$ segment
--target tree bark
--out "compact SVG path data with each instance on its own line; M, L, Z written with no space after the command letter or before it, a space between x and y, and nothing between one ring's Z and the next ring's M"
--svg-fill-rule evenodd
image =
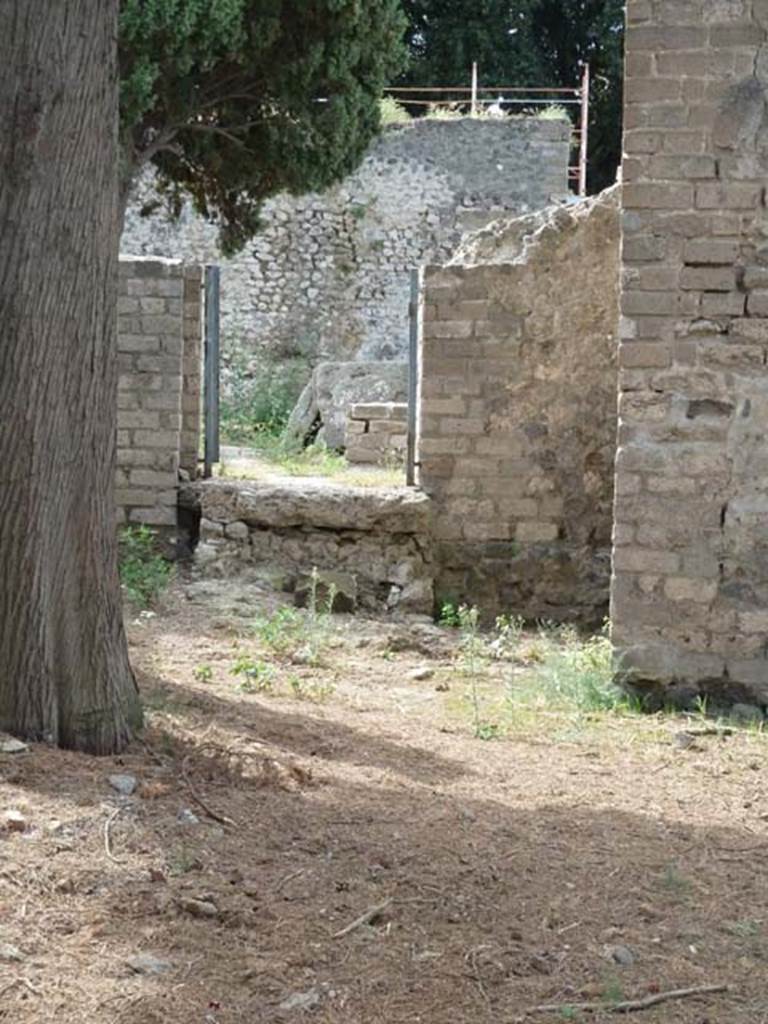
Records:
M123 747L142 718L124 633L117 563L114 487L116 443L117 130L118 92L116 58L118 0L0 0L0 565L0 730L98 754L112 753Z

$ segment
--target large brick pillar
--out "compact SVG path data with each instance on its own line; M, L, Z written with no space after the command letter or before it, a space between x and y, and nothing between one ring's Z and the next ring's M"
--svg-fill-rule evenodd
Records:
M768 154L768 0L628 0L624 154L623 283L620 361L620 414L612 592L614 643L638 682L689 700L695 693L768 702L768 213L766 206Z

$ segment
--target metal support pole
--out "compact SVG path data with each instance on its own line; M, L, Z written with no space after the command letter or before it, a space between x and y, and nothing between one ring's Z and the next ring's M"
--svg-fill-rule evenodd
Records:
M204 359L204 477L209 478L212 474L212 465L220 461L219 434L219 385L220 363L220 267L213 265L206 265L204 280L205 310Z
M477 62L473 62L472 66L471 89L471 117L476 117L477 115L478 74L478 67Z
M406 465L406 483L409 487L415 485L418 384L418 349L420 330L420 273L418 269L412 269L410 276L409 331L408 415Z
M585 62L583 69L581 88L581 110L579 168L579 196L584 198L587 194L588 133L589 129L589 105L590 83L590 64Z

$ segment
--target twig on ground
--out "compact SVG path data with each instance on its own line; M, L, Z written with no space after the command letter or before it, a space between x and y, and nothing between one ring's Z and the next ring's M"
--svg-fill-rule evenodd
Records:
M729 737L733 735L734 729L727 727L719 727L714 726L695 729L686 728L684 731L689 735L697 737L706 736L710 736Z
M465 963L470 963L472 968L472 973L467 976L474 981L481 996L488 1005L490 1005L490 999L482 981L477 960L478 953L489 947L484 946L480 946L469 951L465 956Z
M182 762L181 769L182 776L192 798L205 813L213 820L223 825L238 828L237 824L230 818L215 811L204 801L195 788L189 775L187 765L190 755L187 755Z
M562 935L574 929L579 927L581 923L580 921L576 921L571 924L561 928L557 932L558 935Z
M604 1001L577 1003L544 1004L532 1007L525 1011L524 1016L528 1016L540 1013L558 1013L568 1010L586 1012L627 1013L645 1010L664 1002L700 995L725 992L729 991L729 984L714 984L667 991L655 994L636 1000L630 1000L612 1004Z
M300 869L283 877L277 884L275 888L275 892L278 893L292 880L299 877L305 873L305 869Z
M123 859L117 857L112 853L110 837L110 828L112 824L120 814L123 808L118 805L107 818L104 825L104 845L105 851L109 859L118 864L124 863Z
M344 937L363 925L369 924L389 907L393 902L392 898L388 898L382 902L369 908L362 914L345 927L332 935L332 939L339 939Z

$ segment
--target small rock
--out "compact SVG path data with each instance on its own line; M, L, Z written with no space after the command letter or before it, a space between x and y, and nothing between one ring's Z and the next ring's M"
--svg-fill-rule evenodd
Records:
M185 808L178 812L177 819L176 819L178 823L186 826L195 826L200 824L200 820L189 808Z
M10 810L6 812L4 819L6 828L12 832L24 832L27 828L27 821L23 814L17 810Z
M134 776L126 774L116 774L109 776L109 785L120 794L125 796L129 796L134 793L138 785L137 780Z
M249 529L246 523L239 521L228 523L224 528L224 533L226 538L242 542L247 542L249 538Z
M161 960L150 953L144 953L131 957L126 960L126 964L135 974L150 975L159 975L167 972L171 970L172 966L169 962Z
M4 943L0 943L0 961L9 962L20 962L26 958L19 948L11 944Z
M635 955L629 947L622 945L616 945L612 946L607 946L604 951L606 959L622 966L632 966L636 959Z
M293 652L290 659L292 664L302 666L310 665L315 658L312 651L305 647L303 647Z
M674 743L677 749L684 750L693 748L696 744L696 737L685 731L675 733L674 738Z
M430 679L434 676L434 669L428 666L422 666L413 670L408 673L408 678L414 681L422 681Z
M190 897L182 897L179 901L180 907L195 917L210 918L218 916L218 908L211 901Z
M17 754L30 750L27 744L13 737L3 737L0 741L0 753L9 754Z
M450 685L446 682L439 682L435 687L436 692L450 692Z
M308 1011L314 1009L320 1002L320 993L315 987L305 992L297 992L292 994L280 1003L279 1008L282 1011L290 1011L297 1010Z

